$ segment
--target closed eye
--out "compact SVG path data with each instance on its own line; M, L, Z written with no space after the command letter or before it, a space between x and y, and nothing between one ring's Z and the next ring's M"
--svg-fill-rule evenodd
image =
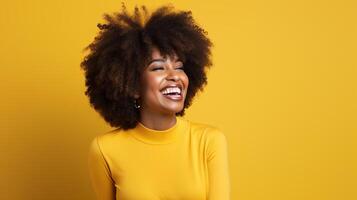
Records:
M156 67L151 70L153 71L157 71L155 70L163 69L163 67Z
M182 67L178 67L177 69L185 70L184 69L183 65Z

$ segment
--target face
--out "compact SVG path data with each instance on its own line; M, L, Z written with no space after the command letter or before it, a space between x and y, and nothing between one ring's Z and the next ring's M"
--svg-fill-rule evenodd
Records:
M166 114L174 114L180 112L183 108L188 86L189 84L189 80L183 68L184 68L182 61L179 60L176 55L172 58L162 56L159 51L155 48L153 48L151 58L151 60L144 70L141 79L142 86L142 90L139 101L141 106L142 111L146 111L150 112Z

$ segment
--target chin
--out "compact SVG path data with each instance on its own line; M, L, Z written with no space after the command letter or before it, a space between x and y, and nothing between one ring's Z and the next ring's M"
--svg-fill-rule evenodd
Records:
M181 102L170 102L164 101L159 104L161 108L160 111L161 109L164 113L171 114L175 114L182 111L184 107L184 102L186 101L182 100Z
M169 108L166 107L165 109L164 107L165 113L174 114L175 114L182 111L183 107L184 106L179 106L181 107Z
M179 112L183 110L181 109L176 109L174 110L170 109L172 110L167 110L168 113L173 114L179 113Z

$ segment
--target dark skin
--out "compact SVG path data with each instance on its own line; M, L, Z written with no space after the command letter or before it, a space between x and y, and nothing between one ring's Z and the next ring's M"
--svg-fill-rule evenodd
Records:
M176 55L172 57L165 57L161 55L157 48L152 48L151 61L148 66L144 70L141 79L141 85L143 89L141 94L135 94L135 98L139 98L140 112L140 122L145 126L151 129L158 130L164 130L168 129L176 124L176 114L182 110L184 106L184 101L186 96L189 83L189 79L183 69L183 63L178 59ZM182 100L173 100L169 99L162 94L161 89L171 84L177 84L182 86Z

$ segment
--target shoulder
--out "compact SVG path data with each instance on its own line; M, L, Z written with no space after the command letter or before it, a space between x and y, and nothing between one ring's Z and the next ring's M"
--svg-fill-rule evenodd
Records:
M194 122L190 121L191 127L191 133L192 139L200 141L199 143L205 148L206 157L208 162L218 156L226 154L228 148L227 141L226 137L222 130L219 127L205 123L198 122Z
M188 123L189 121L191 132L197 136L199 136L203 138L208 142L212 140L224 140L226 139L225 135L222 130L218 127L207 123L199 122L188 120L187 119Z
M95 137L102 143L108 143L121 141L128 137L129 130L126 131L118 128L100 134Z
M109 153L113 150L119 148L124 143L125 143L128 137L127 131L124 131L120 129L114 129L97 135L93 138L91 142L91 146L94 147L98 148L103 154L108 153Z

